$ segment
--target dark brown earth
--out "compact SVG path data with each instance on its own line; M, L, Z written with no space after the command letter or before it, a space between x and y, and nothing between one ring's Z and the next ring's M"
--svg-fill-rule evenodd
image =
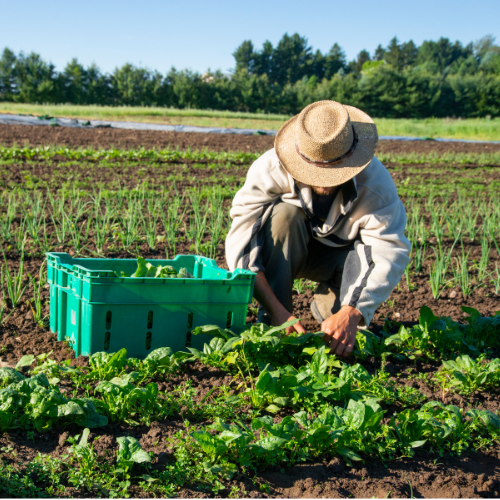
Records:
M274 147L274 136L190 133L181 132L141 131L114 129L110 128L80 129L44 126L0 125L0 145L9 146L15 144L19 146L56 145L102 148L120 148L131 149L143 147L147 149L155 148L159 149L172 148L200 150L206 148L217 151L239 151L262 152ZM472 153L488 153L500 151L500 144L476 143L447 143L432 141L406 141L380 140L377 152L392 153L396 154L411 151L417 153L443 152Z
M459 457L446 452L442 457L419 450L412 459L401 459L386 463L366 457L366 461L351 468L340 458L326 461L319 460L284 468L269 468L252 479L239 476L226 484L219 496L229 496L231 486L237 486L242 497L317 498L378 497L485 498L500 497L500 447L497 442L492 448L465 452ZM261 151L272 147L273 138L264 136L214 135L127 131L108 129L88 130L0 125L0 144L53 144L102 147L172 147L200 149ZM385 317L410 325L416 322L421 305L429 305L437 315L447 315L458 321L463 317L461 305L477 308L484 315L491 315L500 308L500 299L491 287L481 287L468 297L463 297L459 290L447 289L439 300L433 300L426 273L421 273L410 278L416 289L410 292L404 280L378 310L371 328L376 331L382 328ZM39 354L52 351L55 360L73 359L72 364L87 365L87 358L75 359L73 350L57 340L57 335L35 324L29 304L25 301L0 327L1 362L12 367L23 354ZM182 416L177 414L166 420L152 423L151 427L111 424L92 432L91 437L100 436L94 448L101 457L117 451L116 437L130 435L139 439L144 449L155 454L154 468L160 469L175 459L165 440L184 428ZM66 437L81 433L80 427L69 427L35 435L35 440L28 439L25 431L12 431L0 437L0 448L12 446L14 452L2 452L2 458L19 464L31 460L40 452L57 457L67 453ZM416 361L415 366L389 359L385 368L394 382L416 388L431 400L443 400L439 388L430 382L430 378L440 366ZM195 399L199 403L212 387L223 385L235 387L231 375L195 362L183 373L170 379L158 380L160 390L168 392L190 380L199 391ZM500 145L443 143L428 141L403 142L381 141L378 150L395 153L412 151L426 153L431 151L480 152L500 151ZM55 164L13 165L8 175L4 171L0 176L2 189L10 189L9 182L17 184L25 182L26 170L44 182L59 182L72 169L77 176L79 168ZM499 412L500 396L498 389L487 393L478 393L467 399L455 394L447 394L443 402L465 408L475 407ZM187 170L196 181L185 181L184 187L200 181L206 183L210 175L202 169L191 170L189 165L165 165L160 167L140 166L148 176L162 182L179 168ZM101 182L110 187L118 177L122 186L135 184L134 171L117 164L116 168L95 170L90 182ZM309 290L304 295L294 295L294 314L303 319L307 330L317 331L319 327L308 310L313 292ZM36 274L43 261L40 257L26 256L25 272ZM139 253L146 258L161 258L164 254L162 246L153 252L144 244ZM184 488L177 493L180 497L205 497L210 495L195 489ZM8 266L17 267L19 257L7 250ZM364 364L370 372L380 368L378 360L367 360ZM408 379L410 368L426 375L426 379ZM219 265L225 267L224 250L221 244L216 259ZM136 486L131 486L130 495L140 497L148 496ZM464 251L471 249L471 257L478 258L480 246L471 244ZM75 497L92 496L82 491L68 489L67 494ZM245 176L245 169L242 165L230 173L236 177ZM105 250L108 257L131 257L124 253ZM178 246L177 253L190 253L189 246L183 243ZM49 292L47 288L42 294L47 312ZM500 261L496 250L492 250L491 263ZM270 492L264 493L260 486L268 484ZM58 247L55 251L68 251L70 247ZM25 298L32 296L32 289L28 288ZM88 165L81 165L82 177ZM250 313L248 320L256 320Z

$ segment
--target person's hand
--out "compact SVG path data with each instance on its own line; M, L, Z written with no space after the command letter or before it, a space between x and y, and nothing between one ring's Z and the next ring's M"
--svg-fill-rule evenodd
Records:
M322 330L325 334L324 340L330 348L330 353L346 357L352 352L356 338L357 328L362 318L361 313L351 306L343 306L339 312L331 316L324 321L321 326Z
M297 319L295 316L291 315L287 310L283 308L284 309L272 315L271 318L272 323L274 326L278 326L292 320ZM292 326L286 327L286 334L288 335L295 331L298 333L306 333L306 331L302 325L299 321Z

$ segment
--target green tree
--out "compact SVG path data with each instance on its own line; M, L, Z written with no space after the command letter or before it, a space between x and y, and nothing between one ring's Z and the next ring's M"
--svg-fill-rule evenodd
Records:
M328 79L332 78L340 69L346 69L346 57L344 52L340 46L336 42L331 48L325 58L325 71L324 76Z
M16 91L15 84L17 77L16 67L17 57L9 48L5 48L0 59L0 98L4 100L12 100Z
M255 70L256 56L254 49L253 43L249 40L245 40L232 54L235 59L236 63L235 71L238 72L242 70L246 70L249 74L253 74Z
M382 46L380 43L375 50L373 58L373 60L378 61L383 60L386 51Z
M47 103L58 102L57 93L55 68L52 63L47 63L41 59L41 56L32 52L28 55L24 55L21 51L15 64L16 80L15 86L17 90L13 99L19 102L34 103Z
M356 60L351 61L348 66L349 71L351 71L358 75L361 73L362 69L364 63L371 60L369 52L363 49L358 55Z
M310 74L312 66L312 58L311 49L307 43L307 39L295 33L291 36L285 34L279 42L272 56L272 64L270 70L270 76L271 80L281 85L288 83L293 83Z
M448 38L441 37L437 42L433 41L424 41L418 49L417 64L422 65L427 64L429 68L434 67L436 72L443 72L454 63L457 71L460 66L468 57L472 55L472 46L463 47L459 40L452 44Z
M415 64L418 52L417 48L412 40L399 44L396 36L390 42L383 56L383 58L387 63L392 65L396 70L400 71L407 66Z
M87 103L87 93L86 84L87 77L85 69L77 60L76 58L73 58L66 66L63 72L60 76L64 92L65 102L68 102L76 104L82 104Z
M156 105L157 101L156 97L162 84L162 76L157 72L152 72L146 69L138 68L128 63L120 68L115 69L112 78L112 84L118 103L129 105Z

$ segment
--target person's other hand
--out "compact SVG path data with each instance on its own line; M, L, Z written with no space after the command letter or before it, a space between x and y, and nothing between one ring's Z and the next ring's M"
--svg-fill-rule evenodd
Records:
M331 316L324 321L321 326L322 330L325 334L325 341L330 348L330 353L346 357L352 352L356 338L357 328L362 318L361 313L351 306L343 306L339 312Z
M292 320L297 319L295 316L291 315L287 310L283 308L283 310L276 314L270 317L274 326L278 326ZM306 331L302 325L299 321L292 326L286 327L286 334L288 335L295 331L298 333L306 333Z

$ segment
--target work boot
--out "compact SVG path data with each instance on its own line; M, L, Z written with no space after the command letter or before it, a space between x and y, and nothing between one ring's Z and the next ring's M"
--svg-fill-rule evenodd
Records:
M320 282L314 294L314 298L311 304L310 308L313 316L319 324L320 324L329 317L339 311L341 307L340 300L340 289L333 287L330 283L324 282Z

